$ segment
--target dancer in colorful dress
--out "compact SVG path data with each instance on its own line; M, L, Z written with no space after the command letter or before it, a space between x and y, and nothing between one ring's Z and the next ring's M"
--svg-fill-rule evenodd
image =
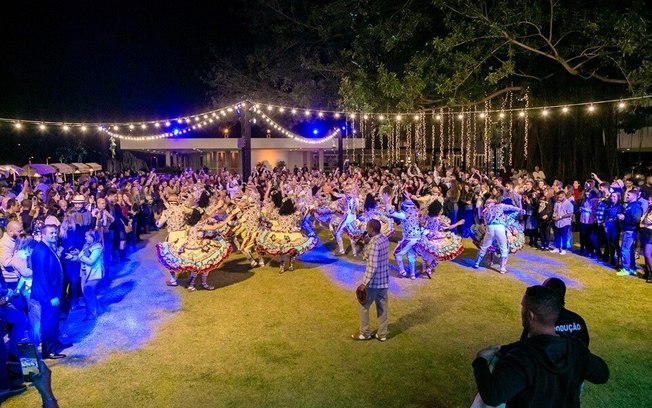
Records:
M166 241L157 244L157 252L161 254L161 248L164 244L168 247L173 247L179 245L187 233L185 226L186 217L191 210L178 203L178 198L176 194L171 194L168 199L163 201L165 209L159 216L155 215L156 221L156 225L159 229L166 225L167 231ZM176 272L170 268L170 279L165 283L169 286L178 286Z
M373 193L367 193L364 202L364 212L358 215L358 223L363 229L367 225L369 220L374 219L378 220L381 225L381 234L389 238L392 236L395 231L395 223L393 219L386 215L384 211L378 208L378 203Z
M521 208L505 204L498 204L492 199L488 199L485 203L483 217L485 221L486 231L482 240L476 261L473 267L478 268L485 255L492 245L495 239L498 243L498 247L501 255L500 266L500 274L507 273L507 261L510 250L508 248L508 230L511 236L516 238L510 239L511 245L514 251L520 250L524 244L524 236L522 228L514 217L525 212ZM478 228L473 234L477 235L479 230Z
M432 272L439 262L452 260L462 253L464 249L462 239L460 236L450 231L465 223L464 219L460 220L454 224L451 224L450 219L443 215L443 206L440 201L435 200L428 206L427 215L423 216L424 224L424 233L421 239L414 247L417 254L421 256L423 260L424 272L428 278L432 278Z
M235 221L233 232L235 236L239 238L239 249L245 256L250 263L251 268L259 266L261 267L265 265L263 258L258 254L258 260L255 259L252 251L257 253L255 250L256 239L260 231L259 223L260 213L260 205L255 196L251 195L245 195L236 200L236 205L240 210L240 214Z
M269 228L263 228L257 238L257 250L262 253L274 258L278 257L280 264L279 273L284 273L286 260L289 259L288 270L294 270L294 261L297 257L315 247L319 239L315 236L309 236L302 232L301 226L302 216L302 209L297 210L292 199L288 197L283 198L276 218L268 221Z
M209 285L207 279L209 272L219 267L231 252L231 245L219 235L212 238L207 238L205 232L218 230L223 226L219 224L207 224L206 220L202 221L202 212L198 209L193 209L187 220L188 230L186 236L178 241L173 246L164 241L157 247L159 259L163 265L176 275L185 272L190 272L190 279L186 290L191 291L196 291L195 282L197 275L201 275L201 287L206 290L215 290L214 286ZM231 214L224 222L230 222Z
M394 256L399 269L399 275L403 277L407 277L403 259L407 254L410 270L410 279L416 279L416 253L413 247L417 244L422 235L422 230L419 225L419 218L418 209L412 201L407 193L404 193L404 200L401 205L401 211L395 211L391 204L390 197L387 192L383 192L382 198L385 203L387 214L391 217L400 220L403 233L403 237L394 250Z
M356 241L361 238L362 232L357 220L357 190L347 187L344 199L344 213L334 232L334 234L339 250L337 255L344 255L345 253L342 234L346 234L350 241L352 250L352 254L354 257L358 255Z

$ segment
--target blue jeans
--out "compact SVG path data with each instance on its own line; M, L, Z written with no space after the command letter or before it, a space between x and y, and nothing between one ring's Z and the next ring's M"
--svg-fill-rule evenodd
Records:
M555 247L558 249L563 250L561 249L567 250L571 248L571 225L561 227L554 227Z
M621 256L621 262L622 268L627 269L635 269L635 261L634 246L636 241L637 235L637 231L623 231L622 237Z

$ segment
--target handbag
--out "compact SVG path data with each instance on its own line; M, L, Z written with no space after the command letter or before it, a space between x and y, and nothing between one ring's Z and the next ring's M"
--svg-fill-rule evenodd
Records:
M366 285L362 284L361 284L357 287L356 292L356 297L358 301L361 305L365 305L367 302L367 289Z
M132 221L130 219L129 222L125 224L124 221L121 221L123 224L126 235L127 234L131 233L133 229Z

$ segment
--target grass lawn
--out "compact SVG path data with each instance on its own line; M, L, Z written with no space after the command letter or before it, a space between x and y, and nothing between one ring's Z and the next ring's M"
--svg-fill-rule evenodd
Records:
M526 287L556 275L568 282L567 307L585 317L591 336L591 350L608 361L612 379L605 385L586 384L582 398L584 407L652 407L652 356L651 347L652 285L632 277L617 277L613 271L580 256L543 253L527 249L510 258L510 273L505 276L485 267L475 271L469 267L477 252L467 240L467 250L455 261L441 264L431 279L393 279L390 291L390 332L388 341L353 342L350 337L358 328L357 304L353 292L364 272L363 262L350 257L333 257L333 244L321 245L297 264L298 270L279 275L275 266L248 270L242 255L235 254L218 270L211 273L210 281L218 286L217 291L188 293L184 289L164 287L165 272L157 264L153 247L158 234L140 251L132 264L137 264L123 279L133 281L129 289L85 336L102 338L103 343L84 358L60 360L52 363L53 387L62 407L469 407L475 393L471 363L479 347L516 341L520 334L520 299ZM147 326L146 336L135 341L136 346L121 346L139 331L125 317L111 323L112 310L143 310L143 304L158 306L137 315L136 326ZM38 407L41 402L35 389L4 402L5 407ZM67 352L75 354L77 345Z

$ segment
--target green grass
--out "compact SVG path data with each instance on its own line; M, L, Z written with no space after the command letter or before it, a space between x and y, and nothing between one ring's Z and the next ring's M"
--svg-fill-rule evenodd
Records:
M136 351L111 354L86 368L69 367L64 361L52 362L53 386L61 407L468 407L475 393L471 362L477 350L487 345L513 342L520 334L520 300L529 279L540 282L551 272L582 286L568 289L566 305L586 318L591 336L591 350L608 361L612 377L606 385L587 384L581 399L584 407L652 407L652 359L650 333L652 286L636 278L617 277L612 271L570 254L564 257L525 250L510 259L511 274L501 275L489 269L474 270L452 262L440 264L431 280L393 279L399 289L390 294L390 334L387 342L353 342L349 336L358 330L357 305L353 291L364 270L361 262L346 258L360 266L347 270L340 261L322 265L298 263L299 269L279 276L275 267L266 267L249 273L240 254L212 273L210 279L220 287L214 292L186 293L182 288L168 288L181 294L181 308L154 330L153 338ZM37 392L33 389L4 403L8 407L40 407ZM461 258L471 258L477 253L469 244ZM335 277L353 273L354 278L342 284ZM163 285L164 273L161 269L161 279L152 285ZM551 263L537 263L535 257ZM153 251L151 243L144 251Z

